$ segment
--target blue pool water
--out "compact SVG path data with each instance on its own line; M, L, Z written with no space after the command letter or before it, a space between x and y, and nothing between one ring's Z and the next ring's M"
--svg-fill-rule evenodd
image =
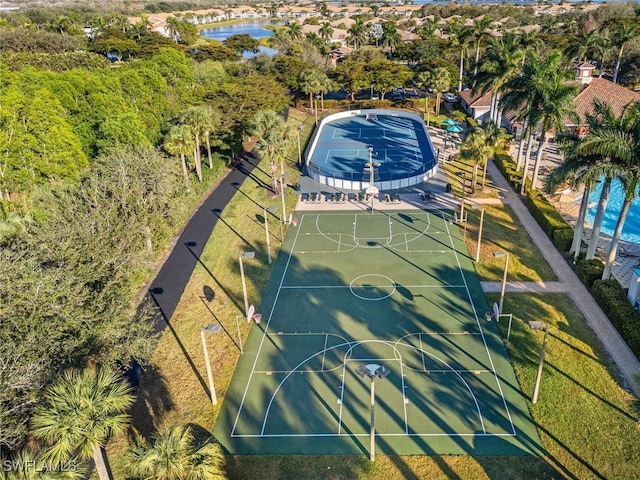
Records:
M254 39L259 39L271 37L274 31L264 28L266 25L279 23L269 20L255 20L217 27L212 27L200 30L200 35L206 38L217 40L221 42L233 35L246 34L250 35ZM253 58L256 54L265 53L271 56L276 54L277 50L259 45L259 52L255 53L251 52L244 52L242 56L245 58Z
M624 199L624 193L620 181L616 179L612 182L611 189L601 231L608 236L612 236L621 210ZM636 197L633 201L625 222L621 237L624 240L640 244L640 198L638 198L638 191L636 191ZM586 221L592 225L603 184L601 181L595 190L590 194L589 199L591 207L587 210Z

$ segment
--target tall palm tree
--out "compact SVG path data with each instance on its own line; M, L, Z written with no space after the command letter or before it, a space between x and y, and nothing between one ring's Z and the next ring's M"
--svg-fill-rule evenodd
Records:
M554 50L547 57L542 57L536 52L530 52L527 56L521 74L510 79L505 85L507 92L503 100L503 107L514 109L519 109L518 119L527 122L531 129L531 134L536 129L541 129L538 152L536 157L532 181L532 188L536 188L539 167L547 140L547 132L553 128L560 133L564 128L564 119L575 117L575 110L574 99L579 86L566 82L567 73L562 67L562 57L560 51ZM523 186L526 180L527 172L525 167Z
M574 59L581 62L587 61L589 56L599 41L599 34L598 30L592 30L588 32L581 31L571 39L566 52L569 59Z
M211 437L199 445L195 445L195 440L190 427L186 426L179 426L168 429L165 433L154 436L152 441L137 445L131 448L127 454L127 466L130 474L133 478L141 480L226 480L224 469L224 458L219 444L215 443Z
M600 109L604 121L588 132L578 149L580 153L606 155L617 169L618 177L622 182L625 189L625 194L621 211L618 218L611 242L602 278L609 278L612 266L617 254L617 248L624 224L640 180L640 101L627 106L619 117L615 117L610 107L602 105Z
M617 83L621 60L624 52L625 46L632 40L640 35L640 27L634 23L626 23L619 26L616 31L614 31L612 38L612 44L617 50L617 54L615 67L612 82Z
M292 135L286 124L285 120L275 112L271 110L260 110L254 116L251 123L251 128L252 136L257 137L256 149L261 158L267 158L270 164L273 187L275 192L279 191L277 176L277 164L279 159L281 166L281 174L284 174L284 155L292 138Z
M186 125L175 125L171 127L164 140L163 147L170 155L173 155L180 159L185 183L186 187L189 185L188 170L185 156L194 151L195 145L191 132L191 128Z
M366 33L367 29L362 17L356 17L354 23L348 30L349 37L347 38L351 41L355 48L358 48L366 42Z
M300 86L303 91L309 95L309 105L312 112L317 109L317 104L314 109L314 94L320 91L322 82L321 75L319 71L314 69L307 69L302 72L300 79Z
M392 54L395 47L400 44L402 40L400 35L398 32L396 23L392 21L382 23L382 42L383 46L389 47L389 53Z
M302 26L298 23L294 22L290 22L287 26L287 32L290 38L295 41L295 40L299 40L303 35Z
M597 32L597 42L592 46L593 53L600 60L599 65L599 78L602 78L605 68L605 60L610 50L611 46L611 38L608 30L605 29Z
M486 145L486 132L479 126L470 130L466 135L464 140L460 146L460 157L465 161L469 161L473 162L473 171L471 185L472 193L475 193L477 184L478 170L479 166L484 166L490 157L492 152L492 148Z
M501 37L492 37L487 44L486 53L475 81L474 90L479 90L483 95L490 91L491 95L489 118L499 126L501 122L501 117L499 105L501 95L505 88L506 83L512 78L520 73L524 54L520 46L518 36L508 33Z
M474 79L477 74L479 62L480 50L482 40L490 35L489 29L492 24L491 18L484 14L481 18L474 20L472 25L470 28L470 37L473 39L475 47L474 68Z
M207 150L209 168L213 169L211 146L211 136L214 131L219 128L222 119L220 113L209 106L205 104L202 108L203 117L202 120L202 134L206 144Z
M131 419L126 413L133 403L134 399L129 386L120 375L108 369L104 368L95 373L88 371L66 371L60 379L44 392L42 403L35 409L32 426L32 432L35 437L44 441L47 446L45 450L46 458L58 463L67 462L77 456L82 459L93 458L100 480L112 480L104 448L108 437L126 432Z
M188 126L191 130L195 145L194 150L194 159L197 175L199 180L202 181L201 150L201 145L200 141L203 136L205 129L205 127L208 123L208 114L205 108L201 106L193 106L186 109L180 116L179 120L180 124Z
M584 155L577 150L583 139L573 132L566 132L556 138L560 149L563 153L564 161L552 171L545 181L544 190L547 194L554 194L562 184L574 190L583 188L583 192L571 247L569 251L576 261L580 253L586 215L589 203L589 196L596 183L604 177L611 177L612 170L606 156L595 154ZM586 258L592 258L597 244L601 222L593 222L598 232L593 232L590 245L593 245L593 253ZM596 117L589 115L587 121L590 126ZM607 196L601 197L606 200Z
M318 32L321 38L327 42L331 39L334 32L334 30L329 22L323 22L320 26Z
M458 91L462 90L462 82L464 70L464 60L468 42L470 35L470 30L462 24L462 20L458 17L454 17L445 25L450 36L451 46L459 48L460 53L459 68Z

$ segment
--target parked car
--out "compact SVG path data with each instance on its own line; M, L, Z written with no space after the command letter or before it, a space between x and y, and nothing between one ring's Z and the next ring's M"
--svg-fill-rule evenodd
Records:
M455 102L459 101L459 96L453 93L447 92L443 94L443 97L444 101L449 102Z

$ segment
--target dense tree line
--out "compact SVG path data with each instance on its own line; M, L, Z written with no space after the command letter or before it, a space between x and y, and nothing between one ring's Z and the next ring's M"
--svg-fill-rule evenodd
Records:
M136 57L112 67L103 53L91 53L77 45L94 48L98 39L121 38L107 27L92 40L58 32L40 32L17 27L6 31L26 33L24 43L7 43L0 67L0 153L0 206L0 432L0 452L20 446L26 439L30 414L39 401L39 392L67 369L96 365L124 370L133 360L144 365L155 347L151 311L138 310L134 298L172 236L183 223L189 211L212 179L239 153L251 119L259 109L283 110L289 100L288 91L270 74L236 64L237 54L225 63L205 57L195 60L199 52L148 32L129 39L136 45ZM189 148L175 151L169 141L176 128L184 134L180 140ZM61 39L59 51L50 51L47 42L38 43L49 34ZM210 44L210 52L223 47Z

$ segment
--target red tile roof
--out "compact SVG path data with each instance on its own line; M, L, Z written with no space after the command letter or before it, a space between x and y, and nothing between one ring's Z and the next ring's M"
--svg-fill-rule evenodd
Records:
M596 98L611 107L614 114L618 116L629 103L640 101L640 94L612 82L603 78L593 78L591 82L585 85L581 92L575 97L576 111L583 123L585 119L585 114L593 111L593 103Z

